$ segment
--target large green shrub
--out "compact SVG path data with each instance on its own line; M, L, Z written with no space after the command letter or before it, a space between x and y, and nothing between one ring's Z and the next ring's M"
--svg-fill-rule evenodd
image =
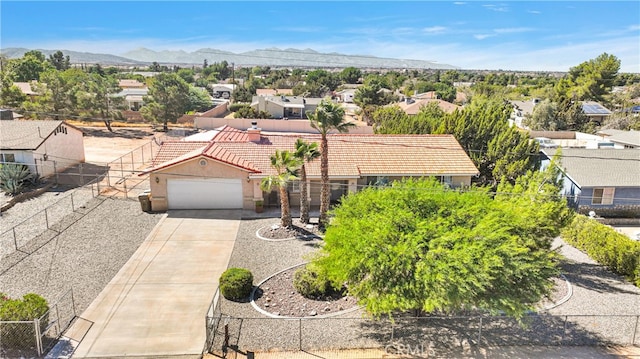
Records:
M562 233L563 238L570 244L585 252L593 259L609 268L613 272L627 277L638 286L640 286L640 242L636 242L624 235L617 232L612 228L584 216L576 216L570 225L565 228Z
M228 268L221 276L219 280L220 293L226 298L230 300L240 300L248 297L250 294L253 287L253 275L249 270L242 268Z
M324 298L322 297L332 296L339 293L334 287L325 273L324 273L315 266L309 265L297 270L294 274L293 284L296 290L305 297L311 299Z
M48 324L48 315L46 315L49 309L47 301L42 297L36 294L31 293L24 295L22 299L13 299L0 292L0 321L32 321L35 319L40 319L40 328L41 334ZM35 346L36 342L35 338L36 334L33 324L27 323L5 323L0 326L0 334L2 345L8 348L23 349L27 349Z

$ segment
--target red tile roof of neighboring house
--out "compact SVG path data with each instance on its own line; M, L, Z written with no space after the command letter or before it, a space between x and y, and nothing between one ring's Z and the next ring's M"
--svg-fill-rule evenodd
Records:
M174 159L183 155L199 149L201 150L205 148L210 142L196 141L165 141L160 148L154 159L152 164L154 167L162 164L165 162L170 161Z
M391 176L469 175L475 175L479 173L473 163L452 135L360 135L336 134L328 136L329 158L329 173L330 177ZM275 174L270 165L270 157L276 149L293 151L297 138L302 138L309 142L320 142L320 135L262 134L259 143L249 142L246 132L224 126L205 148L202 142L192 143L185 141L165 142L152 168L145 172L157 171L200 156L204 156L261 175ZM309 178L320 178L320 159L306 165Z

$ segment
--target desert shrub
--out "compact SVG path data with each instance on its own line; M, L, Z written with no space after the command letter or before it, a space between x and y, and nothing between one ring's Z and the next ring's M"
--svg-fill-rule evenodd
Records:
M24 295L22 299L13 299L0 292L0 321L31 321L39 317L40 321L40 331L42 333L48 324L48 316L46 314L49 309L47 301L42 297L36 294L31 293ZM34 347L36 343L34 326L30 323L5 323L0 328L0 336L2 339L2 344L8 348L23 349Z
M640 286L640 242L636 242L624 235L617 232L612 228L584 216L576 216L570 225L565 228L562 233L563 238L570 244L587 253L590 257L608 268L615 273L625 276L635 283L635 285Z
M226 298L230 300L240 300L249 296L253 287L253 275L249 270L242 268L228 268L221 276L219 280L220 292Z
M306 298L313 299L321 298L341 294L341 291L336 289L327 276L315 266L308 265L298 270L294 273L293 285L297 291Z
M232 112L236 112L237 111L241 108L246 107L250 107L250 105L242 103L233 103L228 106L228 111Z
M20 193L30 182L32 175L28 167L22 164L4 164L0 169L0 189L10 194L14 195Z

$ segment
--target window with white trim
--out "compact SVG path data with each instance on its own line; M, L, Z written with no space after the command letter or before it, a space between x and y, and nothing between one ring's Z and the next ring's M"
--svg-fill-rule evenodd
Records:
M0 162L5 163L11 163L15 162L15 155L10 153L6 153L4 154L0 154Z
M297 180L295 180L290 182L291 186L291 192L294 193L300 193L300 188L301 182Z
M615 188L611 187L606 187L604 188L594 188L592 198L592 204L601 205L609 205L613 204L613 201L615 193Z

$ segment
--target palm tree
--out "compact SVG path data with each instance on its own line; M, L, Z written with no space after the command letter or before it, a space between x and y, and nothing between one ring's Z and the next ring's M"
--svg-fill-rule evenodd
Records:
M307 196L307 180L305 163L310 162L320 156L320 152L318 150L318 144L314 142L308 143L298 137L295 144L296 149L295 153L295 157L301 161L300 174L301 189L300 206L300 219L302 223L309 223L309 202Z
M301 162L292 152L285 150L284 151L276 150L275 154L270 157L271 163L271 167L275 169L277 174L266 177L262 180L260 186L262 190L268 192L275 188L278 188L280 196L281 210L281 225L284 227L290 227L292 223L289 200L287 190L287 186L290 181L296 179L295 172L300 167Z
M321 157L321 192L319 227L323 228L327 223L327 213L330 202L329 180L328 171L328 150L327 135L331 130L335 130L341 133L348 132L349 128L354 127L355 124L348 122L344 122L344 109L339 105L334 103L328 99L323 99L317 107L315 112L307 115L310 121L310 125L321 134L321 142L320 147Z

